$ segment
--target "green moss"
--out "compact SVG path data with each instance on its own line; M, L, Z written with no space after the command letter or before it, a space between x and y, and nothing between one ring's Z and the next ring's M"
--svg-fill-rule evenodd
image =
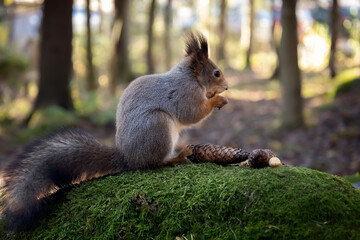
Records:
M360 86L360 78L356 78L358 79L353 79L342 83L337 86L335 92L335 96L342 95L340 94L346 93L350 91L355 87L356 87Z
M106 110L98 112L94 112L96 113L90 115L90 117L91 121L97 124L102 126L108 124L112 124L116 122L116 111L113 109L109 110Z
M332 98L337 96L343 93L347 93L348 92L355 87L358 87L360 82L359 76L360 74L360 68L358 67L354 67L356 68L348 69L346 70L338 74L338 75L335 80L335 86L333 90L329 92L329 96Z
M344 179L324 173L309 169L294 167L267 168L258 170L235 167L224 167L211 164L198 164L181 166L156 170L122 174L85 182L73 188L60 203L53 206L47 221L43 220L33 232L7 236L7 239L133 239L173 239L177 236L189 239L360 239L360 192Z
M21 71L21 72L25 71L28 67L29 63L25 59L3 47L0 47L0 75L2 75L6 77L8 77L8 75L17 71Z
M358 171L356 174L343 177L345 178L345 179L352 183L359 182L360 182L360 174Z
M78 119L74 112L68 111L58 106L50 106L36 111L33 116L29 123L28 128L20 133L16 138L17 142L22 143L28 141L33 138L40 136L43 136L59 129L75 125L75 124Z

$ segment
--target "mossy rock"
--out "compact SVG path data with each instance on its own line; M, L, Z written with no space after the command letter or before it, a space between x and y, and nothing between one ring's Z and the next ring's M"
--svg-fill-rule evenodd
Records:
M335 97L339 96L339 95L351 92L351 91L358 92L360 88L360 78L356 78L358 79L353 79L342 83L337 86L335 90Z
M46 220L42 220L34 231L4 237L8 239L173 239L177 237L181 239L360 239L360 191L356 189L347 181L342 178L306 168L283 166L277 168L251 169L232 166L224 167L212 164L194 164L142 172L126 173L85 182L73 188L59 204L53 204Z

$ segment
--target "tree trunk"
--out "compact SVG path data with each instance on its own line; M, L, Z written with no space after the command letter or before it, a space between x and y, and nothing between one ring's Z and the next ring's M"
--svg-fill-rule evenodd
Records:
M70 80L72 69L72 8L73 0L45 0L44 3L42 24L41 28L40 59L40 71L39 92L35 104L35 108L47 105L58 105L66 109L72 109L73 107L70 91Z
M272 40L271 44L272 44L276 54L277 59L277 63L274 71L271 77L270 76L270 80L274 79L278 79L279 77L280 58L280 38L276 35L278 35L276 31L277 26L276 22L275 11L275 0L271 0L271 4L272 22L272 32L271 37L272 35L271 42Z
M104 29L103 24L104 26L104 13L102 7L102 0L98 0L99 10L99 14L100 16L98 29L99 33L102 33Z
M168 71L171 67L171 42L170 42L172 17L172 0L168 0L167 3L165 10L165 16L164 20L165 24L164 37L164 41L165 59L166 68Z
M13 48L14 46L14 35L16 15L16 3L12 3L12 5L8 7L7 6L7 10L8 26L7 46L7 48Z
M284 128L295 128L303 126L301 87L301 82L300 71L298 65L298 60L297 47L298 43L297 34L296 5L296 0L283 0L282 11L282 29L283 27L280 49L280 78L282 94L282 123Z
M218 30L219 36L219 40L217 60L221 61L225 60L225 49L227 32L226 31L226 27L227 9L227 0L221 0L221 4L220 9L221 9L219 27L219 32Z
M331 46L329 58L329 64L328 66L330 70L330 74L331 78L334 78L336 75L336 70L335 63L336 59L335 58L336 46L338 35L339 17L339 13L338 0L333 0L333 3L331 15Z
M251 65L250 58L252 53L253 37L254 28L255 18L255 10L254 1L256 0L249 0L250 8L250 32L249 45L248 50L246 54L246 68L251 69Z
M86 4L87 20L86 24L87 32L86 52L87 68L87 76L86 81L87 89L90 90L95 90L97 87L93 63L92 44L91 24L91 15L90 4L90 0L86 0Z
M156 1L157 0L151 0L151 2L149 8L149 15L148 30L147 35L148 33L148 46L146 58L147 62L148 72L150 74L155 72L155 66L154 66L152 46L153 42L153 26L155 17Z
M24 122L25 125L30 121L33 114L37 109L52 105L56 105L68 110L73 110L73 105L70 88L70 81L72 70L72 10L73 0L45 0L43 4L43 14L41 27L40 50L39 68L40 76L38 87L39 91L32 111L28 117Z
M111 59L110 80L110 86L113 93L115 93L116 87L118 82L127 82L131 81L132 75L131 68L129 60L129 33L130 11L130 0L115 0L115 14L112 33L113 40L113 54Z

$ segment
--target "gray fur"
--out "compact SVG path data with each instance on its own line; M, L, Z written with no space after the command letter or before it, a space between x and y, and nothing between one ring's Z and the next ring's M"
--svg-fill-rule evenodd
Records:
M197 123L203 119L205 114L201 113L203 104L209 99L206 96L208 89L212 87L200 83L198 79L193 77L193 73L190 67L190 57L186 57L185 59L166 73L149 75L141 77L133 81L127 88L120 99L117 110L116 123L116 147L125 154L125 158L129 165L135 165L137 169L142 168L156 167L165 162L172 156L176 141L181 130L192 125ZM227 86L225 82L224 86L220 86L219 92L224 91ZM142 154L145 152L150 154Z

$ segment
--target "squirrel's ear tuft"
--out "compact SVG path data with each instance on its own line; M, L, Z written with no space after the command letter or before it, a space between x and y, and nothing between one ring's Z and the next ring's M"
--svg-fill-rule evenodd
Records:
M196 33L190 32L186 35L185 39L186 47L185 52L186 50L186 56L190 56L197 57L199 61L200 60L203 60L208 59L208 44L206 38L200 33Z

